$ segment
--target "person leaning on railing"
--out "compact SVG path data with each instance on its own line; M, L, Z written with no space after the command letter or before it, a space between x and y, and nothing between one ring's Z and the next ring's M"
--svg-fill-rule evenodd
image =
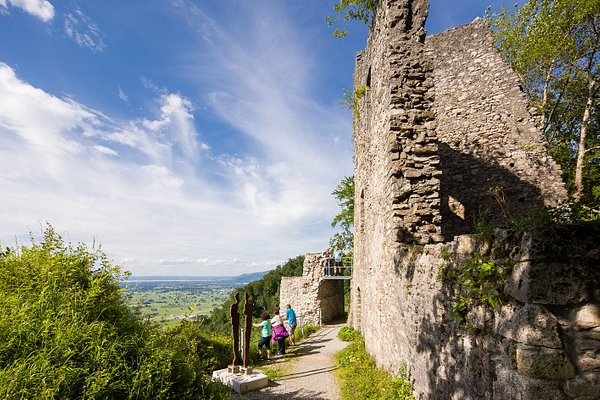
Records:
M324 271L324 275L327 276L331 276L331 263L332 259L330 250L326 249L323 253L323 255L325 259L323 265Z

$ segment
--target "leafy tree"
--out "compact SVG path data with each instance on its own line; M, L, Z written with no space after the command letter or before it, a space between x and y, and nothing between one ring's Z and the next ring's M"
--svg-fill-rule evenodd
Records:
M335 17L325 17L330 26L339 21L341 16L345 24L353 20L361 21L367 25L370 25L373 17L377 0L338 0L338 3L333 6L333 10L339 15ZM334 28L333 36L339 38L343 38L348 35L348 31L345 29Z
M339 226L342 230L341 232L337 233L331 238L330 243L331 246L337 245L341 248L352 252L353 246L354 201L355 191L354 175L349 177L344 177L332 193L333 196L338 200L338 204L340 207L340 212L334 218L331 223L332 228Z
M600 82L600 0L529 0L525 5L511 9L503 8L498 12L487 16L493 30L498 48L503 56L520 76L526 93L543 118L543 128L553 156L562 166L564 175L574 201L594 206L600 204L600 141L599 116L597 104Z

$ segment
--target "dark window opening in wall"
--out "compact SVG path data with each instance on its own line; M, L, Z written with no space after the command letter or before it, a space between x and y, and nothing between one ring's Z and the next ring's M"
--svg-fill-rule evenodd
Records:
M371 86L371 67L369 67L366 82L366 88L370 88Z
M360 200L359 209L359 228L360 232L364 234L364 189L362 189L360 193L360 197L359 202Z
M357 330L362 331L361 320L362 320L361 299L361 291L359 287L357 287L356 301L355 314L354 320L355 320L354 326Z

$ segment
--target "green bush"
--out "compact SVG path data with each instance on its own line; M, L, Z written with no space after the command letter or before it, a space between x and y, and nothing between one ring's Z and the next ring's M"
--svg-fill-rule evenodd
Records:
M393 399L398 400L414 400L411 383L405 366L403 365L397 375L393 377L382 369L378 369L374 361L365 349L364 340L355 330L355 339L344 349L335 354L336 376L339 383L342 400L360 399L367 400Z
M50 226L45 231L41 243L7 250L0 254L0 398L23 399L104 399L108 398L125 399L222 398L228 393L208 380L208 372L223 362L224 343L218 340L202 337L191 323L183 324L166 332L137 318L126 302L118 283L124 274L98 249L88 249L83 245L66 245Z
M340 340L347 342L351 342L358 338L360 334L355 330L350 327L346 326L345 326L340 329L340 330L337 335Z

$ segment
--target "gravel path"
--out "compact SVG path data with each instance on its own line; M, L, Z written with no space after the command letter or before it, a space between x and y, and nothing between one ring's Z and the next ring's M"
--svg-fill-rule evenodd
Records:
M275 381L270 381L267 388L240 395L234 394L234 400L261 400L284 399L327 400L339 400L339 391L333 375L333 355L348 344L337 339L337 333L344 324L324 326L296 347L289 347L285 357L275 358L271 365L280 365L285 373ZM260 370L260 365L255 368Z

